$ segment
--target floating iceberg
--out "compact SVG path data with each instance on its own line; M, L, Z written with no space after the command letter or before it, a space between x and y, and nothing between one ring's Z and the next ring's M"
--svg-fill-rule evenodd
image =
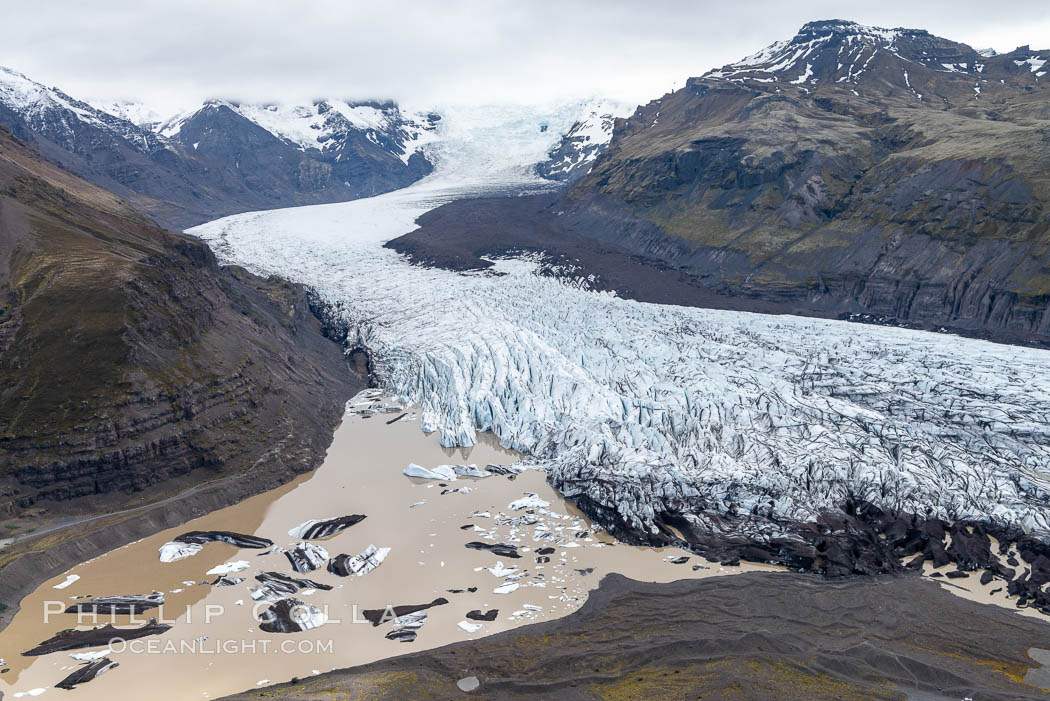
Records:
M79 575L71 574L67 575L64 581L58 584L53 586L53 589L61 590L66 588L72 584L80 579Z
M159 549L161 563L169 563L195 555L203 549L202 545L194 543L187 543L173 541L163 544Z
M445 465L438 466L431 470L412 463L407 466L404 470L405 476L446 481L455 481L457 478L455 470L451 466Z
M251 564L247 561L240 560L216 566L210 569L205 573L208 575L225 575L241 571L248 568Z

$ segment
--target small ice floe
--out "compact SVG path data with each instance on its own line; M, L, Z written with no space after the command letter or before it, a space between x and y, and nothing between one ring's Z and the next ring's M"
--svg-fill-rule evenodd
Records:
M203 545L218 542L225 543L243 549L264 549L273 545L272 540L253 535L227 531L191 531L178 536L172 541L177 543Z
M451 467L455 473L460 476L479 478L484 478L492 476L493 473L483 469L479 469L476 464L470 464L468 465L454 465L448 466L444 465L438 467Z
M352 514L344 516L325 519L314 519L305 522L288 531L288 535L296 539L305 540L324 538L334 535L365 519L366 515L358 514Z
M482 512L476 511L469 517L478 518L491 518L491 514L488 512Z
M206 575L225 575L241 571L248 568L251 564L247 561L241 560L223 564L212 568L206 572Z
M125 615L142 613L148 610L164 605L164 595L160 592L154 592L147 595L131 595L100 597L78 602L68 607L65 613L105 613Z
M391 551L390 547L378 548L371 543L362 553L352 556L345 554L338 555L330 560L327 567L328 571L342 577L353 575L362 576L370 572L380 565Z
M70 574L66 578L63 582L53 586L53 589L61 590L66 588L72 584L80 579L80 575Z
M513 592L517 590L521 585L517 582L512 582L510 583L506 583L493 589L493 594L508 594Z
M329 558L329 552L323 547L306 542L299 542L292 549L288 550L284 553L290 562L294 570L299 573L304 573L312 571L326 564Z
M447 465L436 466L433 470L425 468L411 462L403 471L406 476L426 479L430 479L448 481L454 481L457 479L455 470L451 466Z
M13 698L34 697L39 696L45 692L47 688L36 688L29 691L24 692L20 692L13 694Z
M468 621L460 621L457 625L458 627L468 633L473 633L480 629L482 626L476 623L472 623Z
M423 505L427 502L424 500L412 504L411 503L410 508L415 508Z
M527 508L547 508L551 503L539 497L538 494L526 492L524 497L510 503L508 506L511 510L519 510Z
M256 684L257 686L261 686L270 683L270 680L266 679L262 679L264 680L259 680Z
M687 556L671 556L664 559L671 564L684 564L689 561L690 558Z
M210 583L214 586L224 587L237 585L245 581L243 577L220 576Z
M476 621L486 621L488 622L495 621L498 615L498 609L492 609L484 612L480 610L472 610L466 614L466 618Z
M478 569L485 569L495 576L502 578L517 572L517 568L507 568L502 561L497 561L496 565L492 567L480 568Z
M296 579L282 573L274 572L261 572L254 578L262 585L251 590L251 598L256 601L276 601L286 596L294 594L304 589L312 589L331 590L332 586L306 579Z
M393 629L384 636L388 639L403 642L412 642L417 636L417 632L426 622L428 617L426 611L418 611L398 617L393 620Z
M236 601L234 605L238 606L242 606L244 605L244 601L245 600L241 599Z
M380 609L365 609L360 614L375 627L387 622L400 620L404 619L411 614L415 614L436 606L447 605L449 601L443 597L439 597L428 603L413 605L386 606Z
M486 543L478 541L473 541L465 544L465 548L483 551L488 551L502 557L507 557L517 559L521 557L517 550L517 546L506 543Z
M523 608L528 611L539 612L537 611L542 611L542 607L535 605L527 604L523 604Z
M79 661L88 662L103 658L114 652L111 648L105 648L107 649L91 652L71 653L70 657L75 660Z
M327 617L323 611L315 606L308 604L297 598L287 598L279 601L263 611L259 618L261 630L271 633L294 633L313 629L323 626L327 621Z
M487 464L484 469L492 474L501 475L515 475L519 474L525 470L524 466L518 465L507 466L500 464Z
M169 563L195 555L203 549L202 545L194 543L184 543L173 541L163 544L159 549L161 563Z
M463 494L468 494L472 492L474 488L468 487L459 487L457 488L442 490L442 494L454 494L458 493Z

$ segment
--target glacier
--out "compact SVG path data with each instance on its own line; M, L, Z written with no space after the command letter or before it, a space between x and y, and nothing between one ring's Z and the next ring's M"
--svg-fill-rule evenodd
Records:
M416 217L460 197L540 191L551 187L533 169L587 107L575 104L552 109L499 107L446 109L434 140L426 146L436 172L406 189L352 202L234 215L188 231L210 243L221 260L307 284L349 330L346 346L368 349L382 387L403 401L419 403L422 430L439 432L444 446L470 446L486 430L548 471L552 484L571 498L598 504L641 532L654 532L661 513L749 516L753 523L807 522L857 499L931 518L988 522L1050 537L1050 352L939 334L837 321L657 305L632 301L539 275L534 258L498 260L491 271L460 273L414 266L381 244L415 228Z

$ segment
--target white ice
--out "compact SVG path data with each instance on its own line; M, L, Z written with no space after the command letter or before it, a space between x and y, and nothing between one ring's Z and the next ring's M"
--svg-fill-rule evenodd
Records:
M80 575L71 574L66 576L66 579L62 582L58 584L53 586L53 589L61 590L66 588L72 584L80 579Z
M460 274L411 265L381 244L412 229L416 217L450 200L477 195L533 191L547 187L532 175L531 164L543 158L557 136L537 129L540 119L567 128L575 117L492 109L442 121L436 172L409 188L354 202L235 215L190 230L211 243L222 260L311 285L352 328L347 343L368 348L382 386L405 403L419 403L421 429L440 432L443 446L473 445L479 430L493 430L505 446L524 452L550 471L552 482L570 497L584 495L617 511L628 523L649 528L658 512L700 510L806 520L851 498L948 518L990 519L1050 535L1046 503L1050 500L1050 356L1048 352L929 333L834 321L644 304L579 289L536 274L534 262L499 260L494 273Z
M172 541L163 544L159 549L161 563L168 563L195 555L203 549L202 545L194 543L184 543Z

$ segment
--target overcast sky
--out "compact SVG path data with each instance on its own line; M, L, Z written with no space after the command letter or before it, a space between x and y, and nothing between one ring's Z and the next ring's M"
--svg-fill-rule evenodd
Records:
M568 98L602 96L633 103L645 102L710 69L738 59L778 39L791 37L806 20L840 18L886 27L918 27L975 46L1007 51L1023 44L1050 49L1050 0L973 1L969 0L869 0L863 3L821 0L687 2L683 0L563 0L556 2L517 0L436 0L432 2L293 0L38 1L6 3L0 25L0 63L79 97L138 99L167 111L191 106L208 97L287 102L323 97L390 97L418 107L458 102L539 103Z

